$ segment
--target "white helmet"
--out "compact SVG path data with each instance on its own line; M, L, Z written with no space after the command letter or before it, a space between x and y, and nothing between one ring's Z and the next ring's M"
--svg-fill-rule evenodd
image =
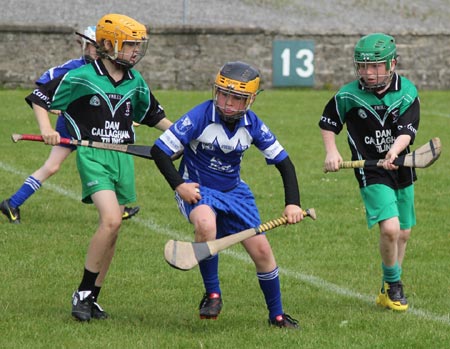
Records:
M84 51L88 42L90 44L95 44L96 40L96 26L89 26L87 27L86 27L83 33L83 35L86 37L81 37L82 50Z

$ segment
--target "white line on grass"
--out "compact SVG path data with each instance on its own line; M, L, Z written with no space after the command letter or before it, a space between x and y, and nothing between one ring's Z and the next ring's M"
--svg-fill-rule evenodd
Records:
M368 304L374 304L374 296L363 295L359 293L326 281L318 277L293 271L283 268L279 268L280 273L288 277L296 279L323 290L349 298L357 299ZM160 234L166 235L172 239L181 240L187 240L191 238L182 233L177 232L160 225L151 219L145 219L138 217L133 217L132 222L139 224ZM450 325L450 315L440 315L416 308L408 308L408 314L412 314L418 317L431 321L438 322ZM80 201L80 194L65 189L57 185L54 185L47 182L42 188L49 190L74 200ZM251 264L252 262L248 255L243 253L231 250L225 250L220 253L226 254L238 260ZM26 173L8 165L0 161L0 169L18 176L25 177Z
M431 111L425 113L433 116L438 116L443 117L450 118L450 114L446 113Z
M81 195L65 189L59 186L46 182L44 186L41 188L47 189L62 195L78 201L81 201ZM23 181L24 180L32 173L26 173L10 166L0 161L0 169L13 174L19 177L23 177ZM16 188L19 189L19 187ZM14 193L9 193L12 194Z

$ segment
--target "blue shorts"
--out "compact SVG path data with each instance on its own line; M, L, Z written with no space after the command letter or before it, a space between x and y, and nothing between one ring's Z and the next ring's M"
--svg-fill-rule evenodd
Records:
M66 126L65 120L64 116L60 115L59 115L57 119L56 126L55 130L59 133L61 137L66 138L72 138ZM59 144L59 146L64 147L71 149L71 151L77 150L77 146L65 144Z
M181 199L177 193L175 196L181 213L189 220L189 214L194 208L200 205L208 205L216 213L217 234L216 238L220 238L232 234L240 232L247 229L256 227L261 224L259 213L254 197L248 185L244 182L240 182L240 184L230 191L223 192L200 185L200 191L202 198L197 204L190 204Z

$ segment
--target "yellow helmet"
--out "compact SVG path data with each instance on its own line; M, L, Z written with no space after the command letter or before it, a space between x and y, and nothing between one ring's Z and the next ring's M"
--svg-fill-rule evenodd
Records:
M218 73L217 73L213 89L213 96L214 104L221 114L222 117L227 121L237 120L241 118L250 107L259 91L260 77L258 70L246 63L237 61L235 62L229 62L222 66ZM236 114L225 116L223 110L222 106L218 105L217 100L219 91L223 94L237 96L242 98L244 102L239 110L236 110Z
M96 28L96 40L100 47L99 55L110 59L120 64L130 67L136 64L145 54L147 48L148 40L147 31L145 26L137 21L125 15L117 14L107 14L98 21ZM131 61L123 57L119 57L123 50L124 43L127 44L135 45L136 49L135 55L137 55L137 59ZM104 49L104 40L109 40L115 49L113 54L107 53Z

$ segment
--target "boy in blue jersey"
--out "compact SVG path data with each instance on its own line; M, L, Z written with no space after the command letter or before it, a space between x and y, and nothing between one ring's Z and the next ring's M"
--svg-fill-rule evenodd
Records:
M327 171L338 171L343 160L336 146L335 136L341 132L345 122L347 129L348 142L352 155L352 160L371 160L386 159L381 167L355 169L354 173L359 185L361 194L366 210L366 217L369 229L377 223L380 230L379 246L382 262L382 287L375 301L378 305L398 311L406 311L408 307L407 299L404 294L401 278L403 261L412 226L416 223L414 203L414 183L416 176L414 168L398 167L392 164L396 157L409 152L409 147L414 141L419 126L420 106L417 89L409 80L395 73L397 62L396 46L394 38L382 33L373 33L361 38L356 45L354 51L354 59L355 69L358 79L342 87L325 107L319 123L326 152L324 166Z
M27 178L17 192L14 193L10 198L5 200L0 203L0 211L9 219L10 223L16 224L20 224L20 206L24 204L42 185L45 181L59 171L60 167L66 158L70 155L72 151L76 150L76 146L59 144L53 147L46 162L37 170ZM88 26L83 33L84 37L80 37L77 41L80 45L82 50L82 56L76 59L72 59L59 66L53 67L47 71L36 81L36 85L40 86L48 82L53 79L63 75L69 71L80 67L91 62L97 58L95 43L95 26ZM55 129L58 131L61 137L70 138L70 135L66 127L64 119L58 110L51 110L52 113L58 115ZM139 206L134 207L124 207L123 219L127 219L137 214L139 210Z
M254 67L242 62L229 62L224 65L217 74L213 90L213 100L209 100L195 107L184 115L159 137L152 149L151 153L156 164L174 191L180 211L195 228L195 242L209 241L259 225L261 221L254 197L249 187L240 177L240 165L244 153L253 144L262 152L268 164L274 164L281 174L285 190L285 205L283 213L290 225L300 222L303 218L295 168L287 153L270 130L250 108L259 91L260 75ZM274 326L298 329L298 321L284 313L282 305L278 268L270 245L264 233L241 242L255 263L257 276L269 313L269 323ZM222 295L218 273L218 265L219 255L214 256L198 264L206 291L199 305L200 319L216 319L222 308ZM172 163L171 156L183 150L183 156L178 172Z

